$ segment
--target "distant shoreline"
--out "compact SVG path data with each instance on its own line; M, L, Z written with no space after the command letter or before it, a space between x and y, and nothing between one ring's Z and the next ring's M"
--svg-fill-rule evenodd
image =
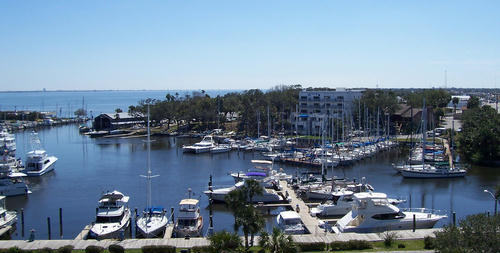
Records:
M105 91L118 92L127 92L134 91L138 92L151 91L163 91L167 92L172 91L180 91L187 92L196 91L200 91L203 89L164 89L166 90L161 89L157 90L158 89L144 89L132 90L134 89L126 90L105 89L101 90L44 90L30 90L8 91L0 91L0 93L19 93L40 92L101 92ZM204 89L202 90L209 91L241 91L243 90L235 89Z

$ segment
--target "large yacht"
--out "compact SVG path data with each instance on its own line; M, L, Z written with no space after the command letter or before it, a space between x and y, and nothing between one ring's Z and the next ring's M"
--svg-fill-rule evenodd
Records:
M10 226L17 222L17 213L14 211L7 211L5 203L5 196L0 196L0 228L4 228L5 227Z
M408 178L443 178L464 177L467 172L465 169L457 168L453 168L448 166L444 167L433 166L429 165L425 166L420 165L420 166L407 167L403 167L400 171L403 177Z
M28 176L40 176L46 173L55 169L55 164L58 158L54 156L48 156L45 150L41 146L40 141L36 132L33 132L31 138L32 150L27 153L27 157L25 165L25 171Z
M354 204L352 210L340 219L333 228L336 233L343 232L379 232L389 230L404 230L413 228L414 216L416 228L431 228L441 219L448 216L435 214L433 210L421 208L415 209L418 211L402 211L397 207L391 204L384 193L364 192L354 194Z
M131 213L128 205L129 197L120 192L115 190L115 191L105 193L99 200L99 203L95 222L91 227L89 236L96 239L123 238L126 228L130 225Z
M319 216L323 217L328 216L338 216L347 214L352 209L353 199L353 191L342 191L341 194L337 194L333 195L334 197L332 201L328 201L313 208L311 208L310 212L312 216Z
M0 146L3 150L7 151L8 154L13 156L15 154L16 148L15 136L14 135L9 133L6 129L1 129L0 132Z
M176 237L194 237L202 235L203 221L203 217L200 215L199 200L195 199L187 198L189 199L182 199L179 204L179 211L177 220L174 227L174 233Z
M202 153L209 152L212 148L216 147L215 143L212 136L211 135L207 135L199 142L192 145L184 146L183 147L183 152L194 153Z
M298 213L294 211L284 211L279 213L280 214L276 217L277 223L279 228L285 232L283 233L290 234L302 234L306 233L306 229Z

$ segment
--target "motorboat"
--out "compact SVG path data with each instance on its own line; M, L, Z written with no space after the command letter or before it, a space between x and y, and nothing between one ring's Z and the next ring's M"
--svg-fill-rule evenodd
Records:
M147 136L147 175L140 175L147 179L147 206L141 216L136 219L136 223L138 231L142 237L148 238L155 237L159 235L164 232L166 227L168 223L168 219L166 210L162 207L151 207L151 179L160 175L152 175L150 158L151 148L150 130L149 119L149 107L148 105Z
M353 201L353 197L354 191L341 191L333 194L334 196L333 200L330 200L315 207L310 209L311 216L325 217L330 216L343 216L352 210ZM398 198L388 198L389 203L395 205L405 202L406 201Z
M196 153L194 154L201 153L209 152L212 148L216 147L213 137L211 135L207 135L199 142L192 145L187 145L183 146L183 152L192 153Z
M342 216L348 213L352 209L353 199L353 191L343 191L337 194L331 194L336 197L332 200L319 205L317 207L311 208L310 212L312 216L324 217L327 216Z
M96 220L92 225L90 230L89 237L97 239L105 239L116 238L123 239L125 231L130 224L131 216L131 212L128 206L129 197L118 191L114 190L114 191L105 193L99 200L98 208L96 216Z
M203 218L200 213L199 200L190 198L186 199L182 199L179 203L179 210L178 217L175 223L174 229L174 233L176 237L197 237L202 235L203 222Z
M17 148L16 147L15 137L14 135L9 133L4 127L1 131L0 129L0 149L1 147L2 151L6 151L8 154L13 156L14 155Z
M33 132L31 138L32 150L28 152L25 164L25 173L29 176L40 176L46 173L55 169L55 164L58 158L54 156L48 156L45 150L41 146L40 140L36 132Z
M18 172L11 172L6 175L2 175L0 178L0 195L7 196L28 195L26 194L32 193L31 192L28 187L23 178L27 176L26 174Z
M218 145L217 145L210 150L211 153L223 153L231 151L231 149L232 149L230 144L220 144Z
M204 191L204 195L205 194L215 202L225 202L225 198L231 191L235 190L244 186L245 182L241 181L230 187L210 190ZM274 190L265 188L264 187L262 195L256 195L252 197L252 202L256 203L261 202L266 203L281 202L285 199Z
M6 209L6 205L5 203L6 197L4 196L0 196L0 228L4 228L8 226L10 226L16 223L17 221L17 212L13 211L9 211Z
M401 230L412 229L415 221L415 228L431 228L440 220L448 216L442 215L433 210L421 208L403 211L389 202L386 194L373 192L364 192L353 194L353 209L340 219L332 229L337 233L344 232L356 232L360 233L373 232L380 232L390 230Z
M276 219L278 226L285 234L304 234L306 233L306 229L298 213L294 211L282 211L284 212L280 212Z
M160 206L156 206L158 207L153 207L145 209L140 217L139 216L136 222L137 226L139 232L142 237L147 238L157 237L165 231L166 226L168 223L168 219L166 210Z

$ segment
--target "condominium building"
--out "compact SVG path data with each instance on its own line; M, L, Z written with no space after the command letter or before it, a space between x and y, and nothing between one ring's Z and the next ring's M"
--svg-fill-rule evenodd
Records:
M353 101L360 99L365 89L352 89L338 88L334 90L318 90L312 91L304 90L299 93L299 103L297 106L297 112L292 114L292 123L298 134L305 135L319 135L324 121L330 118L342 118L342 112L349 113L353 110Z

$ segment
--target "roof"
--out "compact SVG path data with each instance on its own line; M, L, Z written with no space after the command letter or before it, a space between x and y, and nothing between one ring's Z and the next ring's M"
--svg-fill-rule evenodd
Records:
M300 219L300 217L298 213L294 211L283 211L282 213L281 211L279 215L284 219Z
M358 193L354 194L354 197L358 199L364 199L381 198L387 198L387 195L385 193L375 192L360 192L362 193Z
M420 113L421 113L422 109L420 108L413 108L413 110L411 110L411 106L410 106L406 104L399 104L399 110L398 110L393 114L395 115L399 115L402 117L406 118L410 118L415 116Z
M127 112L124 112L120 113L104 113L98 116L106 116L112 119L117 119L116 115L117 116L118 114L118 118L123 119L133 119L140 118L144 117L144 116L140 114L134 115L130 114Z
M199 201L200 200L194 199L184 199L180 201L179 205L197 205Z

